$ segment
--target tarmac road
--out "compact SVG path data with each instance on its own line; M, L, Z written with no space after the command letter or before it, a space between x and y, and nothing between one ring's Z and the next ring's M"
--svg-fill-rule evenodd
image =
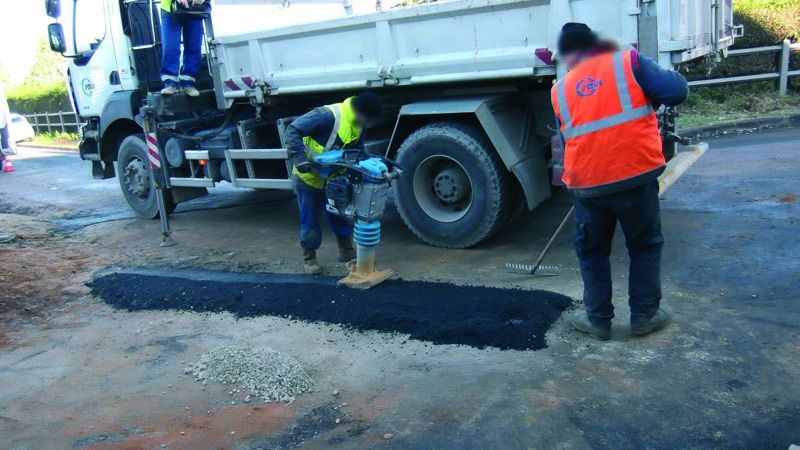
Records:
M268 316L237 319L229 314L174 311L120 312L92 296L83 284L110 266L139 267L173 276L202 277L203 270L216 269L234 279L238 272L300 273L294 201L281 195L225 189L179 207L172 220L177 246L158 248L158 222L128 218L116 180L92 180L87 164L73 153L22 149L13 174L0 174L0 233L12 219L30 229L51 225L53 237L30 237L0 249L0 271L11 300L35 312L9 314L0 335L0 441L14 448L302 448L785 448L800 441L800 314L800 251L797 195L800 188L800 128L711 139L709 151L661 200L666 244L663 263L665 301L676 311L676 321L664 331L637 340L627 335L625 295L626 259L623 242L616 243L613 255L617 314L611 343L597 343L571 331L561 319L546 333L547 348L535 351L484 349L458 345L436 345L386 332L352 333L338 327ZM437 250L419 243L390 209L385 220L385 241L378 250L378 266L394 268L404 279L553 291L579 300L582 288L568 232L559 240L547 262L563 266L560 277L534 278L504 273L505 260L531 261L570 205L562 191L535 211L524 215L497 237L472 250ZM232 343L271 347L286 353L310 368L320 389L289 405L232 405L222 387L204 389L183 375L183 361L193 362L211 348ZM335 245L327 234L321 253L322 263L334 261ZM328 275L343 275L342 265L328 264ZM8 277L29 272L33 274L21 284Z

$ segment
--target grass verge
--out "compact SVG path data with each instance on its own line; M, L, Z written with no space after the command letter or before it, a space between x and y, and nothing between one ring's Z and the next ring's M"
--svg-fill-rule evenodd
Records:
M755 89L751 87L745 90L732 86L722 86L710 88L699 88L693 91L688 100L679 108L678 127L681 129L720 124L739 120L786 116L800 113L800 93L796 91L790 91L786 96L780 96L770 84L767 89Z
M49 147L72 150L77 150L80 137L77 133L55 131L51 133L41 133L36 135L33 140L26 143L29 145Z

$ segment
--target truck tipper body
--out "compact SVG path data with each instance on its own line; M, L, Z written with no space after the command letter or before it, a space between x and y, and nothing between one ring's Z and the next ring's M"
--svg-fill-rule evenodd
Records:
M554 80L565 71L554 54L557 35L565 22L584 22L625 49L633 47L668 69L697 58L723 56L741 30L733 25L731 0L461 0L395 8L388 11L218 37L213 34L213 13L204 19L206 32L203 72L198 79L201 97L159 96L161 47L158 3L148 0L74 0L71 14L49 28L54 49L70 57L69 86L76 111L86 123L82 129L81 158L91 161L94 177L117 177L130 207L141 217L155 218L159 211L155 185L163 189L165 211L184 201L204 194L220 182L251 189L292 189L291 166L282 142L283 129L295 117L319 105L335 103L364 90L372 90L384 99L384 115L367 129L366 150L396 159L405 173L393 186L395 203L406 226L424 242L441 247L462 248L476 245L500 230L520 209L534 209L560 185L562 151L551 144L555 131L549 92ZM85 33L79 12L84 2L100 7L93 19L103 16L103 26L86 45L75 37ZM674 122L668 111L662 118L665 153L669 157L675 146ZM48 0L48 14L56 18L58 1ZM148 152L148 144L156 151L157 168ZM64 26L73 38L64 40Z

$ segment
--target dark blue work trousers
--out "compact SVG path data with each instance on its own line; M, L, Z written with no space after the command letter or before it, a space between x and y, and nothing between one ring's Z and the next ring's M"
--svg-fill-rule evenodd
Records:
M2 150L7 150L10 148L9 135L9 129L10 125L8 124L0 129L0 162L3 162L5 159L5 155ZM8 121L10 124L10 117ZM2 167L0 167L0 170L2 170Z
M194 15L174 13L170 13L161 10L161 29L163 50L160 75L164 86L172 85L190 86L194 85L201 66L201 50L203 34L203 18ZM181 42L183 42L183 56L181 65Z
M317 250L321 244L321 221L323 213L332 231L337 238L349 238L353 231L353 224L348 220L342 217L328 212L325 208L326 198L324 189L316 189L306 184L297 177L293 177L294 189L300 213L300 244L304 249Z
M661 252L663 245L657 179L635 188L599 197L585 198L573 197L576 213L575 245L584 285L584 301L590 321L597 326L608 326L613 318L611 266L609 258L616 225L619 221L625 237L629 258L629 303L632 323L651 318L658 309L662 295L660 274Z

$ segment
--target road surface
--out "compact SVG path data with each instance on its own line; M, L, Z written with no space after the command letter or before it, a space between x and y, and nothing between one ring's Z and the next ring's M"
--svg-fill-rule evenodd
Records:
M664 299L676 313L675 323L659 333L638 340L627 335L625 243L617 241L612 255L617 313L611 342L598 343L572 331L561 317L546 331L546 348L530 351L433 344L398 333L350 330L334 325L273 316L237 317L225 312L118 310L91 294L85 284L110 271L134 267L152 274L201 278L213 272L224 283L259 272L294 274L302 271L295 204L285 193L258 193L228 189L178 207L172 223L177 246L160 249L158 222L130 218L115 180L92 180L88 166L73 153L24 149L14 160L17 172L0 175L0 232L16 231L22 239L0 248L0 280L5 290L0 345L0 440L11 448L385 448L741 448L784 449L800 440L800 332L800 251L797 195L800 188L800 128L711 139L709 152L663 197L662 206L666 244L663 262ZM535 278L504 273L504 262L533 260L570 205L563 191L475 250L436 250L417 241L390 208L386 218L384 240L378 250L378 267L392 267L402 278L501 288L542 289L580 300L582 290L569 232L560 238L547 262L562 266L559 277ZM309 367L318 389L290 404L254 405L231 399L223 386L202 386L183 374L183 367L214 347L235 344L275 348ZM320 256L329 276L343 276L344 268L335 261L335 243L327 233Z

